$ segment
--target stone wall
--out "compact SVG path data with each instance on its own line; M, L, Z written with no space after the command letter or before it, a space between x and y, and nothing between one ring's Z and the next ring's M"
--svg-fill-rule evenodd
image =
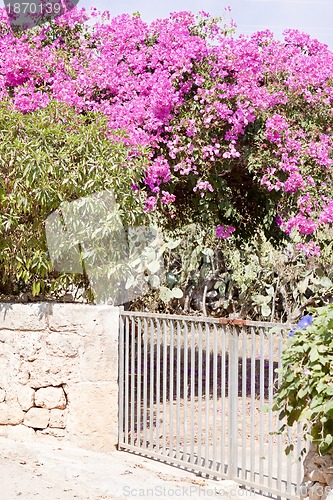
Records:
M9 304L1 303L0 308L0 435L27 440L45 438L69 442L74 445L85 448L102 451L112 451L117 444L118 414L118 340L119 312L117 308L106 306L94 306L79 304L38 303L28 304Z
M329 453L323 456L319 455L314 445L311 445L308 453L304 461L304 475L303 482L301 486L301 498L305 500L333 500L333 452Z

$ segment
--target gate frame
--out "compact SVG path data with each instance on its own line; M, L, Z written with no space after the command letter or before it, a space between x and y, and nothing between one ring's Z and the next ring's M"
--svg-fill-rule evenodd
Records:
M125 366L125 318L137 318L158 321L162 320L221 325L243 329L247 327L262 328L276 328L280 330L290 330L296 325L279 323L223 318L214 318L198 316L189 316L130 311L120 308L120 322L119 327L120 331L119 354L119 434L118 449L137 453L173 465L177 465L192 471L200 472L215 477L221 477L216 471L182 460L147 449L132 445L123 439L124 433L128 432L128 424L124 426L124 417L129 414L124 411L124 404L129 409L129 389L124 395L124 380L121 380L121 375L125 373L125 378L129 384L128 366ZM229 378L228 397L229 401L229 420L230 421L228 475L222 475L223 479L233 480L241 486L255 490L260 494L267 494L274 495L278 498L285 498L289 500L298 500L300 497L290 491L282 491L282 489L270 488L266 486L242 479L236 474L239 468L238 449L234 444L238 439L238 420L230 415L237 415L238 405L238 335L237 330L233 329L230 332L230 343L228 372ZM291 477L283 478L271 478L276 479L278 484L285 483L290 487L296 483L291 483ZM297 446L297 452L301 449L300 443L303 437L298 425ZM296 487L299 492L301 484L300 470L302 463L298 467L298 479ZM127 345L126 364L130 363L130 353ZM279 364L281 361L281 350L279 356ZM290 476L289 467L286 474ZM132 331L132 340L134 336Z

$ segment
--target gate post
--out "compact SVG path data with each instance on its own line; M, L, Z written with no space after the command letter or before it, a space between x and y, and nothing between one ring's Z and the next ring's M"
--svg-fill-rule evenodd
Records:
M124 352L125 354L124 345L124 339L125 333L124 322L124 318L122 315L124 308L123 306L119 306L119 356L118 379L118 417L118 449L120 449L120 445L123 441L124 437L124 379Z
M230 325L229 349L229 368L228 372L229 386L228 390L229 408L229 454L228 475L231 480L237 477L238 465L238 333L235 326Z

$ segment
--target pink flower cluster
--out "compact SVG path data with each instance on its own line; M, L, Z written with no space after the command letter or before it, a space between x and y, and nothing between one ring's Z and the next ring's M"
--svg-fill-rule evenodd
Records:
M284 117L278 114L274 114L274 115L266 120L266 136L268 140L272 143L281 144L281 137L288 129L288 123Z
M301 251L303 253L309 258L314 256L319 257L321 252L320 251L320 247L312 240L308 241L310 242L305 243L301 243L296 246L297 250Z
M199 191L200 191L200 196L203 197L206 191L214 192L214 190L211 184L207 181L198 181L196 185L193 189L194 192Z
M0 14L1 31L0 40L0 100L12 100L15 107L25 113L46 107L52 99L75 106L78 112L96 111L107 116L110 138L123 141L131 147L142 145L150 149L150 164L145 174L146 210L153 210L160 205L177 204L174 187L178 184L205 197L226 198L231 191L223 188L223 194L213 187L235 170L246 169L258 182L259 189L266 189L267 195L278 197L283 220L280 227L290 234L293 228L306 238L324 226L333 223L333 196L331 179L333 167L333 83L333 54L326 46L304 34L293 30L286 31L284 41L274 40L273 34L267 30L249 36L227 37L225 29L203 12L199 25L191 12L174 13L167 19L159 19L148 25L138 16L123 15L113 18L106 12L101 14L93 8L90 27L82 25L88 17L86 11L74 9L59 18L53 25L17 35L10 30L4 9ZM236 228L217 225L216 237L227 238ZM307 242L300 249L309 255L318 252L317 247Z
M235 232L235 228L232 226L228 226L218 225L216 228L216 236L217 238L226 239L230 237L233 232Z

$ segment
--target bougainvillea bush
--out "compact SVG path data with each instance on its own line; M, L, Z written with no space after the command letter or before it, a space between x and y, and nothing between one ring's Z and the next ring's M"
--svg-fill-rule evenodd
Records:
M103 132L111 144L121 143L137 166L139 180L128 185L135 195L145 200L143 210L165 228L176 229L187 223L198 224L219 239L242 241L260 230L275 241L283 239L294 241L296 250L310 257L317 257L331 236L333 217L332 150L333 54L325 45L298 31L286 31L284 40L275 40L271 32L263 31L248 37L233 37L229 27L203 12L198 18L190 12L179 12L147 24L137 15L122 15L112 19L107 12L100 14L94 8L89 16L84 10L73 9L57 19L26 31L11 30L4 9L1 14L0 47L0 98L4 106L10 106L33 121L34 114L60 102L83 118L92 113L106 117ZM138 152L142 147L148 152L148 162L140 162Z
M248 37L229 37L228 29L202 12L199 20L190 12L173 13L168 19L159 19L148 25L137 15L122 15L112 19L105 12L100 19L98 11L92 11L92 23L84 25L88 17L85 11L74 10L41 27L14 34L6 22L6 13L2 13L0 80L0 96L2 100L11 100L19 111L28 113L47 106L52 99L75 107L78 113L99 112L107 116L110 134L119 129L126 131L126 144L150 146L151 154L144 181L133 189L145 190L146 210L159 210L171 226L190 220L199 221L216 228L216 237L227 238L232 234L243 236L254 232L259 224L273 234L280 230L288 234L299 233L298 249L309 256L321 253L317 237L333 220L333 204L332 191L333 54L326 46L297 31L286 30L284 40L275 40L269 31L260 32Z

